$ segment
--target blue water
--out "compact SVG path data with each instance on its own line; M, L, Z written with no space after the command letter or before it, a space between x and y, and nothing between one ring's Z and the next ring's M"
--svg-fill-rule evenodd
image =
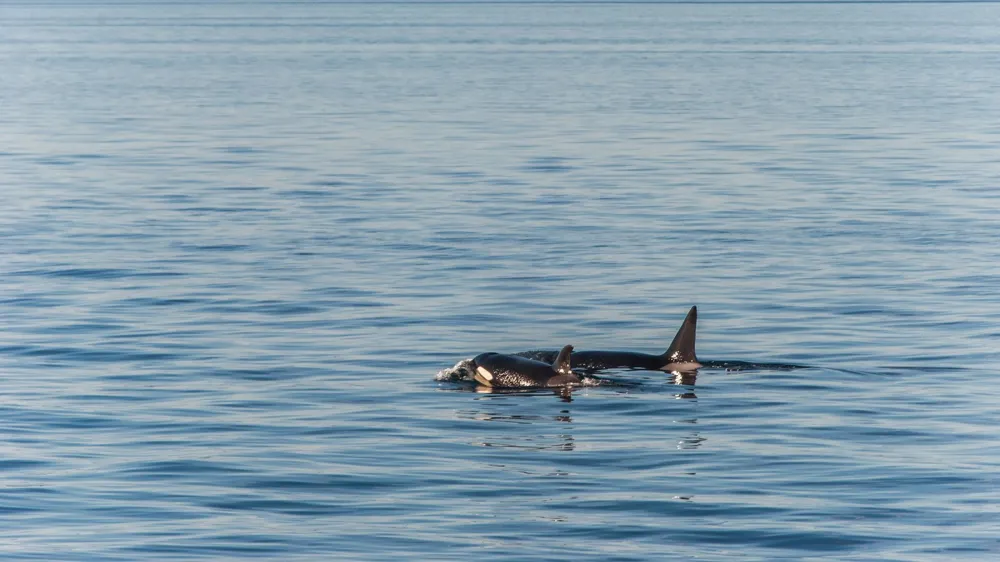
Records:
M1000 5L640 5L24 4L0 6L0 558L6 560L691 560L759 559L988 560L1000 554L1000 157ZM705 359L804 363L805 370L702 370L693 382L651 372L608 373L614 383L557 393L490 394L435 379L436 373L480 352L562 347L662 352L692 304L700 306L698 354Z

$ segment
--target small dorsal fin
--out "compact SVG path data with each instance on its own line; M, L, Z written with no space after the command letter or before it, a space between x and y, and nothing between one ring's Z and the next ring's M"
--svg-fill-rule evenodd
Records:
M561 375L567 375L572 373L570 360L571 354L574 349L572 345L565 345L560 351L558 355L552 364L552 368Z
M679 363L698 363L695 351L696 330L697 318L697 306L692 306L686 317L667 350L662 356L664 360L664 365Z

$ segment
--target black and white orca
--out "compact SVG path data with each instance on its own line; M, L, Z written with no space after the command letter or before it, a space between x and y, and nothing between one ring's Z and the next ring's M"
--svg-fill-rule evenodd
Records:
M560 387L580 383L580 377L572 372L570 363L573 347L567 344L548 363L518 355L508 355L491 352L481 354L472 359L472 377L481 385L498 388Z
M609 369L625 368L682 372L693 372L704 365L696 357L695 347L697 316L697 306L692 306L667 350L659 355L622 351L580 351L572 353L571 358L573 367L584 371L591 372ZM536 350L517 353L515 355L541 362L550 362L558 353L553 351Z

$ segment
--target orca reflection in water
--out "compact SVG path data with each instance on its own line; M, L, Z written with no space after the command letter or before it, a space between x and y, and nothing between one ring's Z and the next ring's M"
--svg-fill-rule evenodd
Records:
M508 355L491 352L481 354L472 359L473 367L472 374L476 382L487 387L508 388L557 387L580 383L580 377L571 371L570 359L573 347L567 344L550 363L515 355Z
M574 367L589 372L620 368L689 372L694 371L704 365L696 358L695 347L697 316L697 306L692 306L667 350L659 355L621 351L585 351L573 352L571 358ZM513 354L543 362L550 361L557 353L553 351L527 351Z

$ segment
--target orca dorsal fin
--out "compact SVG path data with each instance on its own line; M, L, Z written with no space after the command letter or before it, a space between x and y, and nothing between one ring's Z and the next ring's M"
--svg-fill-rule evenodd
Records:
M697 318L697 306L692 306L666 352L661 356L664 360L664 365L698 363L695 351L696 330Z
M565 345L560 351L558 355L552 364L552 369L562 375L568 375L572 373L570 360L571 354L574 349L572 345Z

